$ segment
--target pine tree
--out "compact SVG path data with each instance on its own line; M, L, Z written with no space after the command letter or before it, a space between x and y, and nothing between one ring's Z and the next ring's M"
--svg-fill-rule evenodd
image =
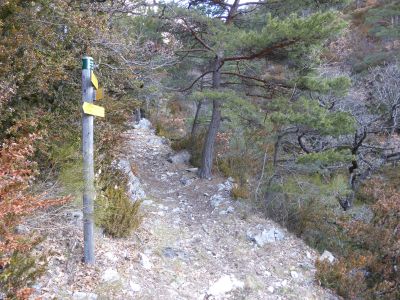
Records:
M203 65L209 66L207 70L194 80L185 90L192 88L203 78L212 73L212 89L219 91L228 89L223 84L230 79L239 79L243 81L252 81L273 85L278 83L274 80L264 80L260 73L249 75L246 71L246 65L253 62L257 65L261 62L274 60L283 63L292 62L293 68L300 67L302 57L312 53L317 47L321 47L326 40L338 34L346 26L337 12L330 10L325 12L310 5L310 1L304 1L304 7L298 4L297 8L308 8L312 11L306 15L302 14L297 10L292 10L283 1L249 3L240 3L240 0L236 0L232 5L226 1L199 1L191 2L187 10L180 8L174 10L176 27L180 29L182 41L193 46L180 51L188 56L195 56L203 61ZM220 126L222 103L230 98L209 98L213 104L212 115L202 153L201 167L199 174L201 178L210 178L213 160L213 154L215 139ZM344 1L324 1L324 8L328 8ZM289 10L289 15L281 11L285 9ZM286 83L278 81L281 86ZM177 26L176 19L180 19Z

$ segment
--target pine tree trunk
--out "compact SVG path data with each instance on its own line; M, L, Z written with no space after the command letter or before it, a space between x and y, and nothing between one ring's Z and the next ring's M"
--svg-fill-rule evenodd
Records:
M136 123L139 123L141 119L141 115L140 108L136 108L135 119Z
M213 162L214 152L214 147L216 136L218 132L221 119L221 104L220 100L213 100L213 106L212 117L204 144L202 153L201 168L199 172L200 178L211 178L211 174ZM217 55L214 62L213 81L213 89L219 89L220 85L221 77L221 59L222 55Z
M200 112L203 102L203 100L201 100L197 103L196 107L196 111L192 127L191 134L191 139L193 140L196 136L198 131L199 125L199 118Z
M193 122L191 133L191 137L192 143L191 143L193 146L193 142L197 134L199 126L199 117L201 109L203 102L203 100L201 100L197 103L196 104L196 111L195 116ZM204 83L204 78L205 77L201 78L200 87L200 91L203 91Z

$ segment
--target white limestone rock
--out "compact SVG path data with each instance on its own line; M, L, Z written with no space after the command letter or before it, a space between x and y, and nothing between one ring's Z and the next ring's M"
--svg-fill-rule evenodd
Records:
M322 254L319 259L321 261L327 260L328 262L332 264L336 259L331 252L330 252L326 250L322 253Z
M120 280L120 276L118 272L115 269L111 268L107 268L103 274L102 273L101 279L103 282L107 282L108 283L118 281Z
M94 293L89 293L77 291L73 293L72 298L74 300L96 300L98 299L98 295Z
M224 275L209 287L207 294L210 296L219 297L220 297L234 290L239 289L243 289L244 287L244 282L237 280L234 275Z

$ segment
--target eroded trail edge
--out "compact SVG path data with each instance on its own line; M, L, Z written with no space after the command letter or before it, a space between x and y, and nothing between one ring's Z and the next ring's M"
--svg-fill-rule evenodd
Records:
M126 141L119 164L129 174L131 198L142 198L143 223L131 238L118 240L108 238L98 232L96 238L97 267L90 268L78 262L73 266L59 258L67 254L53 255L49 260L49 270L40 282L44 299L56 296L61 299L251 299L338 299L335 295L319 286L315 281L315 260L318 254L297 238L275 223L254 212L246 201L232 200L229 195L234 180L218 177L208 180L199 179L191 166L185 163L188 159L184 153L174 154L166 140L155 135L154 131L146 126L137 126L124 133ZM47 246L81 242L80 223L76 221L67 234L46 240ZM76 247L67 250L69 256L78 260L80 254Z

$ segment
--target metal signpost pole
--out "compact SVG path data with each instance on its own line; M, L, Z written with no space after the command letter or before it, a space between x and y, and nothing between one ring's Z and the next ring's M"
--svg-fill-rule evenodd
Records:
M83 175L84 179L83 200L83 216L84 248L84 262L90 264L94 264L95 260L94 251L94 207L93 203L95 194L94 183L94 167L93 148L94 150L93 134L94 116L82 112L82 141L83 163ZM93 58L86 56L82 58L82 103L92 103L94 98L94 89L91 82L91 74L93 70Z

